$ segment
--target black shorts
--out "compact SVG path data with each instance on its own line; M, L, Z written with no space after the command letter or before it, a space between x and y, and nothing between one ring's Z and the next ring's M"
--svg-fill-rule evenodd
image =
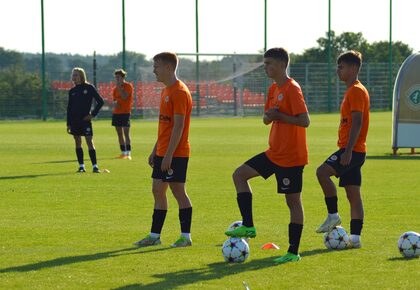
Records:
M189 158L187 157L173 157L171 165L172 173L170 172L162 172L160 168L163 158L164 157L156 156L154 158L153 172L151 177L154 179L160 179L164 182L175 182L186 183L186 177Z
M93 132L92 123L87 121L82 121L78 122L75 122L71 124L70 125L70 134L77 136L93 136Z
M361 186L362 177L361 176L361 168L365 161L366 153L357 152L353 151L352 154L352 158L349 165L346 166L340 165L341 155L346 149L342 148L334 153L324 162L333 168L337 172L336 177L339 177L339 186L344 187L350 185Z
M112 117L112 126L121 127L130 127L130 114L113 114Z
M275 174L277 181L277 192L286 194L293 193L299 193L302 191L303 177L303 170L304 166L288 167L281 167L271 162L264 152L257 155L245 162L245 164L249 166L255 170L265 179L269 178L273 174Z

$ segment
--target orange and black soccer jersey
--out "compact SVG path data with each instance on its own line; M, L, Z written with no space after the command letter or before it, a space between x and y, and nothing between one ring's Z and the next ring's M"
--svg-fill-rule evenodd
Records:
M303 127L286 123L282 121L276 120L272 123L269 139L269 148L265 153L270 160L275 164L282 167L289 167L302 166L308 164L308 152L306 140L306 129ZM275 82L269 89L268 96L265 106L265 111L271 108L276 108L281 112L288 115L293 116L308 112L301 89L298 83L292 79L288 79L280 88Z
M124 81L123 85L123 89L128 95L126 99L123 99L120 94L119 90L115 87L113 90L113 100L117 102L119 106L115 106L114 111L113 109L113 114L130 114L131 112L132 107L133 103L133 86L129 83Z
M156 155L163 157L166 153L171 136L174 124L174 115L176 114L185 116L184 126L181 138L175 151L173 157L189 157L190 151L190 146L188 136L189 133L190 119L192 108L192 98L189 90L183 82L177 80L173 85L164 89L161 94L161 99L159 117L159 121L157 145Z
M350 87L349 87L345 93L341 106L341 110L340 111L341 115L341 119L339 129L339 138L337 144L339 148L345 148L349 140L351 125L352 127L352 121L351 112L362 112L363 116L362 125L359 135L354 147L353 146L353 151L360 152L366 152L366 139L368 131L369 123L370 99L369 94L367 90L360 82L361 81L357 81Z

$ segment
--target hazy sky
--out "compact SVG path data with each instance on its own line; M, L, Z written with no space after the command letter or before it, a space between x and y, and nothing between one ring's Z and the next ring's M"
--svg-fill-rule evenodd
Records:
M46 52L92 54L95 49L98 54L114 54L122 50L122 23L121 0L44 0ZM195 0L126 0L126 49L146 54L149 58L160 51L195 52ZM199 0L200 51L208 53L256 53L264 46L264 0ZM268 0L268 47L283 46L291 52L300 53L305 49L317 45L316 40L325 34L328 28L328 0ZM40 0L0 0L0 47L26 52L41 52L41 31ZM332 0L332 18L331 27L338 33L345 31L361 32L369 42L389 39L389 0ZM416 51L420 51L420 35L418 22L420 7L420 0L393 0L393 41L399 40L408 44Z

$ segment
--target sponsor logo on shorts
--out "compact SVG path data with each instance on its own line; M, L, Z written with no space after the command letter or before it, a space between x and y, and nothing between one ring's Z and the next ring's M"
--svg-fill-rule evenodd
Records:
M338 157L335 155L333 155L329 157L328 160L333 161L333 162L337 161Z
M291 187L280 187L280 189L284 191L289 189Z
M288 178L283 178L283 180L282 181L285 186L291 185L290 184L290 179Z

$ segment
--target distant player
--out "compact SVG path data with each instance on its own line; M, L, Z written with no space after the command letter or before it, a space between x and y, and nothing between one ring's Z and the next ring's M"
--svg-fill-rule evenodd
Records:
M130 119L131 111L133 103L133 86L129 83L125 81L126 73L123 69L119 69L114 71L116 86L113 90L113 94L114 108L112 118L112 124L115 128L117 133L121 152L119 158L131 160L131 150L130 127Z
M264 125L272 124L269 139L269 149L255 156L237 168L233 174L233 180L236 188L238 205L242 216L243 225L224 234L231 236L252 238L256 236L256 230L253 223L252 204L252 193L248 180L260 175L265 179L275 174L277 181L277 192L285 194L285 199L290 211L289 236L289 247L286 254L274 260L277 263L282 263L301 260L298 251L303 228L304 216L301 198L303 171L304 167L308 162L308 153L306 141L306 128L310 123L309 115L300 86L296 81L289 77L286 71L289 63L289 54L284 48L273 48L266 51L264 55L264 61L265 71L268 77L274 80L274 84L270 85L263 118Z
M81 136L84 136L89 150L89 154L93 167L93 173L100 173L97 163L95 147L93 141L92 119L97 115L104 102L93 85L87 82L86 74L83 68L74 68L72 71L72 80L75 86L69 90L69 96L67 110L67 132L73 135L75 141L76 153L79 164L79 168L77 172L81 173L86 172L84 162ZM95 107L91 112L91 110L93 99L97 102Z
M183 82L177 79L176 72L178 61L176 54L168 52L164 52L154 56L154 73L158 81L166 85L161 94L161 101L160 105L158 133L157 141L149 157L148 163L153 169L152 177L153 179L152 191L154 196L154 212L152 218L151 232L143 239L133 244L141 247L161 244L160 236L167 212L168 206L166 192L169 186L177 201L179 208L179 218L181 230L181 236L171 247L186 247L192 245L190 233L192 214L192 206L185 187L187 168L190 152L190 146L188 138L190 122L190 117L192 109L192 98L188 88Z
M358 79L358 74L362 64L362 54L356 51L350 51L339 55L337 62L337 72L339 79L346 84L347 88L341 105L340 116L340 121L337 144L340 149L332 154L317 170L317 177L324 193L328 212L328 216L324 223L315 231L318 233L328 232L334 227L341 224L341 220L338 211L338 203L336 185L331 181L331 176L339 177L339 186L344 187L351 207L350 238L349 247L354 248L360 248L361 244L360 237L363 225L364 213L360 190L361 186L361 168L365 161L366 151L366 139L368 131L369 122L370 100L368 92Z

